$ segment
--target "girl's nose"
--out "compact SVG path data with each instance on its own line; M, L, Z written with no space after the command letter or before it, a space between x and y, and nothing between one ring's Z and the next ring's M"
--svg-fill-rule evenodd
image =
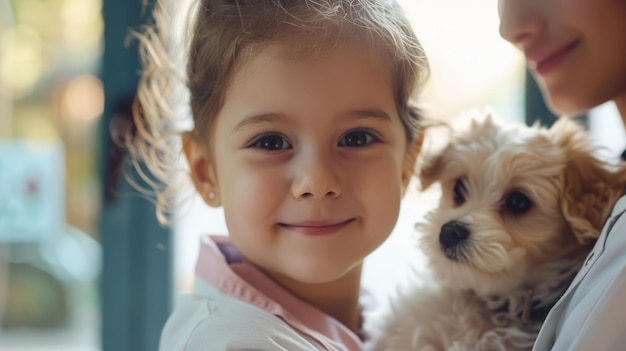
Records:
M545 19L542 14L541 2L547 0L499 0L498 8L500 16L500 25L499 30L501 37L522 49L528 46L540 36L545 29Z
M301 162L297 167L296 175L292 183L291 190L293 196L299 199L332 199L340 196L342 192L341 183L337 174L337 170L331 156L325 156L317 155Z

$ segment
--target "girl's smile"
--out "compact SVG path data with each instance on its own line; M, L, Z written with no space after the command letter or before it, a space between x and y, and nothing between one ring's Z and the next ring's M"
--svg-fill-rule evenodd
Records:
M283 223L278 223L278 226L292 232L306 236L321 236L333 234L338 232L353 222L356 218L351 218L347 220L320 220L299 222L291 224Z

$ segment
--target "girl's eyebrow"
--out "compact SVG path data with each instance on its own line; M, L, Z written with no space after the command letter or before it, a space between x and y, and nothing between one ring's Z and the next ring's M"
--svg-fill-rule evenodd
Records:
M351 115L355 116L359 119L367 118L371 118L391 123L392 119L391 118L384 110L377 108L372 108L370 109L365 109L352 111Z
M253 115L245 118L241 121L233 128L233 132L237 132L243 128L257 124L267 123L270 122L274 122L286 119L284 115L272 113L265 113L267 114Z
M273 113L265 113L267 114L253 115L245 118L241 121L233 128L233 132L236 132L246 127L258 124L268 123L280 121L286 119L285 115ZM391 123L392 119L384 110L377 108L372 108L370 109L363 109L351 111L348 114L349 117L355 117L358 119L367 119L369 118Z

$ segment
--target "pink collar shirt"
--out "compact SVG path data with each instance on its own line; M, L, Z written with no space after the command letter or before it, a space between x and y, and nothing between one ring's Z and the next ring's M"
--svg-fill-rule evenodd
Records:
M160 350L185 350L189 351L210 350L288 350L364 351L364 344L358 336L338 321L290 293L255 267L242 261L241 256L227 237L219 236L204 236L201 240L200 252L196 265L196 280L194 294L187 294L180 298L161 335Z

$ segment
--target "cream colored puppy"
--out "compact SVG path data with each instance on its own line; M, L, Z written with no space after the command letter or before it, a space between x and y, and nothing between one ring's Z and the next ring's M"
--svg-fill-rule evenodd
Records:
M426 216L426 222L416 226L423 235L420 240L433 274L432 281L419 276L421 283L405 287L391 302L391 309L382 320L382 326L375 335L374 350L453 350L457 351L530 350L540 327L549 309L564 292L583 262L610 211L612 205L624 191L626 173L623 166L607 163L600 159L586 132L574 121L562 118L550 128L507 125L489 116L480 120L474 118L469 128L455 131L450 143L441 153L429 159L421 170L420 177L423 190L435 183L441 184L442 196L439 206Z

